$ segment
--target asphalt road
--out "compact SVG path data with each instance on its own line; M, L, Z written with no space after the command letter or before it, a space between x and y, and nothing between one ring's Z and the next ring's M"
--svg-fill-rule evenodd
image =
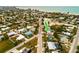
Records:
M42 53L42 47L43 49L42 45L43 47L42 40L42 19L40 17L39 22L39 28L38 39L37 49L37 53Z
M79 41L79 27L78 25L77 35L76 33L76 38L74 38L74 39L71 46L69 53L75 53L76 51L77 46Z

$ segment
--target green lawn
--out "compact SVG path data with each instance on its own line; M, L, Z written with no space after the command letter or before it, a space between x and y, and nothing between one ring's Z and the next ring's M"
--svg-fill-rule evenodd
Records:
M5 41L0 41L0 53L2 53L14 47L15 45L9 40L3 40Z

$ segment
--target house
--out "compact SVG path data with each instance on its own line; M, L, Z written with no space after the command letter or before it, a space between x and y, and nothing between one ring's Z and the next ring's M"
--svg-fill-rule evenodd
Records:
M19 33L22 32L26 31L26 29L24 28L18 30Z
M7 26L5 25L1 25L0 28L5 28Z
M68 36L70 36L72 34L68 32L61 32L64 34Z
M52 51L52 53L58 53L58 51Z
M34 26L27 26L27 29L30 29Z
M65 35L60 35L60 39L62 43L64 43L68 42L67 36Z
M12 31L13 32L6 33L9 35L7 36L12 36L18 34L16 33Z
M32 31L27 31L29 32L25 32L24 34L27 38L28 37L34 36L33 35Z
M66 18L64 17L59 17L59 19L63 20L64 19Z
M16 40L22 40L26 38L22 35L20 33Z
M68 28L66 30L69 32L72 30Z
M48 48L50 50L54 50L58 47L55 46L55 42L47 42Z
M2 31L6 31L10 29L10 27L4 27L6 28L1 28Z
M34 32L35 30L34 26L31 30L32 31Z

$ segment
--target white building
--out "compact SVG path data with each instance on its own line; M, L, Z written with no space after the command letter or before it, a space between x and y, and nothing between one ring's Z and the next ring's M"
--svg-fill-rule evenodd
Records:
M16 40L22 40L26 38L22 35L20 33Z
M27 26L27 29L30 29L34 26Z
M23 29L19 29L18 32L22 32L26 30L25 28L21 28Z
M68 32L63 32L63 34L70 36L72 34Z
M10 32L9 31L8 36L12 36L18 34L14 32Z
M5 27L7 28L1 28L2 31L6 31L10 29L10 27Z
M58 51L52 51L52 53L58 53Z
M55 50L56 48L55 43L53 42L47 42L48 48L51 50Z

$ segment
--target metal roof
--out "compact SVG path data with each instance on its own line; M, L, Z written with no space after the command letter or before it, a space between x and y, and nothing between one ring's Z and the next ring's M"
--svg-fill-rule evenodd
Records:
M49 50L50 49L56 49L55 43L53 42L47 42Z
M24 34L26 35L30 35L34 34L30 31L29 31Z

